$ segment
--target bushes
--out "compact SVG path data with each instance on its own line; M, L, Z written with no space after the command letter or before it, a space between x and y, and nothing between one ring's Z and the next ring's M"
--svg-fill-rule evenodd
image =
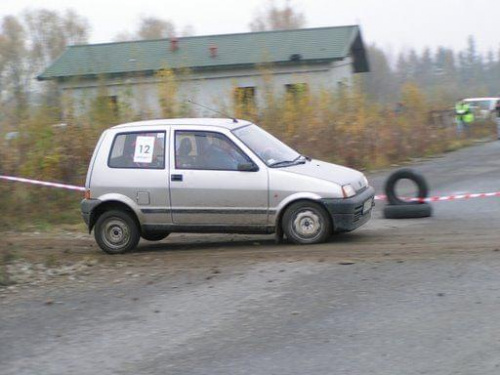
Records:
M90 126L86 123L68 121L64 126L55 118L47 114L46 109L41 109L36 112L19 127L19 137L9 141L4 141L4 147L0 148L0 174L78 185L83 187L88 164L94 147L103 127L99 126ZM80 221L80 216L78 210L80 201L82 197L82 193L1 180L0 185L0 206L2 210L0 217L0 228L11 229L34 225L36 226L63 222L75 223Z
M443 152L449 149L457 140L454 126L436 126L428 123L428 112L432 109L417 86L410 84L403 86L401 103L398 111L367 100L359 85L350 90L334 94L327 92L314 93L307 92L297 97L286 96L282 97L273 96L267 99L255 117L251 119L301 152L309 156L361 169L374 169L417 157Z
M252 107L242 106L236 100L232 108L220 108L224 111L254 121L305 155L361 169L370 169L382 167L409 159L443 152L463 145L466 140L457 138L454 126L429 125L429 112L433 109L417 86L408 83L402 89L400 106L395 110L367 100L359 85L350 90L333 94L325 91L314 93L307 90L281 96L276 94L272 86L272 79L263 73L265 85L264 102ZM20 137L7 142L0 150L0 174L60 182L83 186L89 161L95 145L102 130L119 122L131 120L131 118L119 118L111 107L95 100L87 114L77 117L67 112L64 126L53 126L61 122L55 110L50 108L37 108L19 127ZM78 210L81 196L75 192L0 181L0 206L4 212L0 217L0 227L5 229L38 222L44 223L81 222ZM194 111L175 102L176 87L161 86L161 102L164 114L182 117ZM478 123L473 125L469 135L473 137L483 137L493 134L494 125L489 123ZM166 83L172 82L173 76L165 70ZM133 113L130 107L120 113Z

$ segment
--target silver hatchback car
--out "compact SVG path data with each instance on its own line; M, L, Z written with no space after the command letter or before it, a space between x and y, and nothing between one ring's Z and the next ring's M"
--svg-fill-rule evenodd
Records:
M363 174L353 169L308 158L295 151L256 125L245 120L208 118L204 119L175 119L135 122L115 126L103 132L94 151L87 174L85 199L81 203L82 216L90 231L94 230L95 239L102 250L110 254L123 253L136 247L141 237L150 241L161 240L173 232L252 233L273 233L294 243L309 244L324 242L334 233L354 230L369 220L374 202L374 191Z

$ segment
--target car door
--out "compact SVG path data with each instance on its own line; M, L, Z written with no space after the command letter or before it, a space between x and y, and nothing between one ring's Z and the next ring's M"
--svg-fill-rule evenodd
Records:
M184 127L175 129L172 138L172 154L170 168L170 198L172 209L172 219L174 224L183 225L221 226L230 227L266 226L268 219L268 177L267 170L257 165L228 134L216 131L194 130L188 130Z

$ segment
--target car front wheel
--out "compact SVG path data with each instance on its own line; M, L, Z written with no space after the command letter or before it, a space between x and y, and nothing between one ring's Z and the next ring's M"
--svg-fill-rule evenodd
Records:
M120 254L134 249L138 244L140 237L138 226L132 216L128 212L117 210L112 210L102 214L97 221L94 230L94 234L96 241L101 249L105 252L111 254Z
M313 202L298 202L293 204L285 211L282 222L284 232L289 240L298 244L312 244L324 242L332 233L330 220L325 209L318 204Z

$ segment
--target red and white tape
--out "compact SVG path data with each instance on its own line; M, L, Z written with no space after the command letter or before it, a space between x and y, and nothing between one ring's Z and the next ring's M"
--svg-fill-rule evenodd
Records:
M20 182L51 187L59 188L63 189L81 191L85 191L85 188L80 186L71 185L51 182L48 182L37 180L15 177L0 175L0 179L18 182Z
M453 195L445 196L436 196L424 198L405 198L409 201L422 202L420 203L429 202L449 201L458 200L463 200L479 198L500 197L500 192L492 192L490 193L470 193ZM377 195L374 200L386 200L386 195Z
M422 198L407 198L409 201L426 202L450 201L457 200L463 200L479 198L500 197L500 192L493 192L489 193L470 193L453 195L445 196L436 196L420 199ZM8 176L0 175L0 179L12 181L32 184L65 189L70 190L85 191L85 187L51 182ZM386 195L376 195L374 200L386 200Z

